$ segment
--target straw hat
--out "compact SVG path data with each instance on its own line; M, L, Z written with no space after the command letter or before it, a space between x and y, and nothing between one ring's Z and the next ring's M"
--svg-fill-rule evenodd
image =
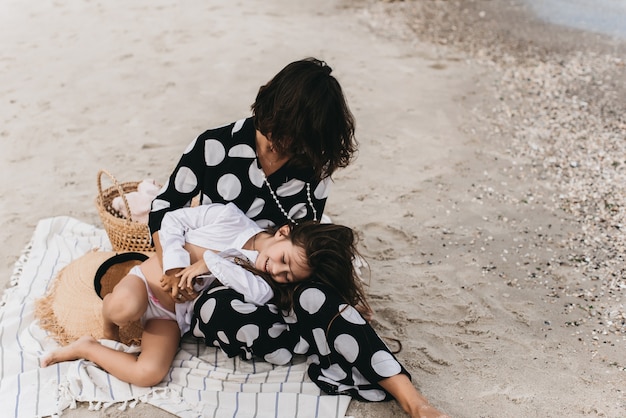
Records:
M47 294L42 298L36 301L35 315L39 320L41 328L48 331L53 338L62 345L66 345L85 335L90 335L97 339L103 339L102 298L112 291L113 287L125 276L132 267L139 264L149 256L145 253L132 252L126 253L118 253L106 251L92 251L71 262L59 272ZM140 344L142 329L140 323L136 322L120 329L120 340L126 344Z

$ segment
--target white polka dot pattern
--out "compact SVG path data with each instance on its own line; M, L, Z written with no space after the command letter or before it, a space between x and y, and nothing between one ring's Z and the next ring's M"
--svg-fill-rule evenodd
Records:
M187 154L192 151L192 150L195 146L198 139L199 138L197 138L192 141L191 141L183 152L183 154Z
M243 325L237 332L236 335L237 340L241 342L246 344L247 347L251 347L256 339L259 337L259 327L254 324Z
M329 368L323 369L321 370L323 375L335 381L339 381L345 379L347 376L346 372L337 364L332 364Z
M257 308L254 304L249 303L245 303L239 300L236 300L236 299L231 302L231 306L233 309L235 311L242 314L249 314L254 312L258 309Z
M283 312L283 318L286 324L291 324L297 323L297 318L295 313L292 309L288 314L285 315Z
M293 356L287 349L281 348L265 355L263 359L269 363L277 365L283 365L287 364L291 360Z
M313 337L319 353L325 356L331 353L330 351L324 330L320 328L316 328L312 330Z
M288 327L286 324L276 323L268 330L268 335L273 338L278 338L282 333L288 329Z
M268 177L269 187L265 185L263 172L259 167L256 152L256 131L252 118L245 118L230 124L207 130L189 143L176 168L175 172L158 195L158 199L166 203L151 211L150 222L151 231L158 229L164 212L180 207L182 200L180 194L184 193L187 200L194 191L200 192L201 204L232 202L264 228L283 224L290 219L296 222L314 217L321 217L325 198L321 199L315 197L328 194L327 187L331 180L324 179L320 183L312 178L312 171L284 166Z
M281 197L285 197L294 195L302 191L306 183L300 180L296 179L292 179L287 182L283 184L276 189L276 194Z
M222 331L218 331L217 334L218 339L222 342L226 344L229 344L229 340L226 334Z
M248 169L248 175L250 180L252 184L258 188L262 187L264 183L264 175L262 171L258 166L255 159L250 165Z
M348 391L356 389L356 387L352 385L348 385L335 382L330 382L332 383L336 385L337 385L337 391L340 393L345 393Z
M367 385L371 384L360 372L356 367L352 367L352 378L355 385Z
M159 199L155 199L152 203L152 211L156 211L168 208L170 207L170 203L166 201Z
M240 144L231 148L228 153L228 157L245 158L255 158L256 156L255 151L249 146L245 144Z
M287 364L294 354L308 354L309 376L315 382L334 391L344 391L359 399L376 400L388 399L390 395L381 390L377 390L374 382L404 371L400 365L374 331L353 307L345 305L323 286L307 285L301 290L292 312L279 312L275 305L263 307L243 302L243 298L220 286L207 290L200 298L203 306L196 306L197 316L193 320L194 335L203 338L206 344L218 346L230 355L251 358L255 355L275 364ZM219 128L208 130L190 143L177 166L175 173L154 202L151 228L158 225L159 215L184 201L178 193L186 192L186 201L197 189L201 194L201 203L232 202L238 206L262 228L282 224L290 218L297 222L314 217L322 218L324 204L332 185L332 180L327 178L318 182L311 179L311 173L285 166L268 178L269 186L265 184L264 175L258 164L255 148L256 131L252 119L248 118ZM333 321L329 331L329 320Z
M374 389L370 389L372 390L360 390L359 389L358 394L367 400L374 402L377 401L381 401L385 399L386 395L382 390Z
M303 309L307 311L310 315L317 313L322 306L326 300L326 295L318 289L312 288L308 288L301 293L299 298L299 302Z
M193 330L193 335L196 337L200 338L204 338L205 336L200 327L200 322L197 322Z
M390 377L395 375L401 372L401 368L400 365L393 357L389 352L380 350L373 354L371 361L371 365L375 372L384 377Z
M359 345L355 338L348 334L341 334L335 338L334 345L335 350L339 353L350 363L354 363L359 355Z
M366 322L356 309L349 305L343 304L338 308L340 308L341 316L347 321L354 324L358 325L362 325L366 324Z
M240 119L235 122L232 129L231 134L232 135L240 131L244 124L246 120L247 119Z
M303 203L299 203L299 204L294 205L288 213L290 218L295 219L300 219L306 216L307 214L307 205Z
M213 203L209 196L202 194L201 203L201 204L205 204L204 205Z
M326 199L328 196L330 190L330 186L332 182L331 178L327 177L321 181L315 189L313 193L314 197L318 199Z
M210 299L205 303L203 304L200 310L200 316L203 322L208 323L212 316L216 305L216 303L214 299Z
M181 167L176 174L174 181L174 185L177 191L184 194L192 192L198 184L197 179L194 173L189 168L185 167Z
M265 204L264 200L260 198L256 198L253 202L249 209L246 213L246 217L253 218L259 214L263 209Z
M205 161L206 165L211 167L219 165L223 161L225 157L226 153L225 149L221 142L215 139L211 139L206 141L205 142L205 147L204 151L205 155Z
M310 346L307 341L300 337L300 338L299 342L295 345L294 349L294 353L297 354L304 354L309 350Z
M227 201L231 201L238 197L241 191L241 183L237 177L233 174L226 174L219 178L217 185L217 191L221 197Z
M345 304L324 286L310 284L303 289L289 312L279 311L276 306L260 307L243 301L243 296L228 296L222 299L217 297L219 293L213 287L207 294L220 300L220 318L228 316L228 321L210 320L211 324L204 324L200 317L200 333L194 327L194 335L206 334L205 341L212 341L229 355L249 359L257 356L270 363L280 365L289 363L294 355L308 355L308 376L322 388L326 388L335 393L345 393L362 400L379 401L390 399L390 395L376 386L375 382L403 372L402 366L353 307ZM209 296L203 303L207 310L213 311L213 297ZM232 311L221 314L224 307L230 307ZM329 319L333 325L329 327Z

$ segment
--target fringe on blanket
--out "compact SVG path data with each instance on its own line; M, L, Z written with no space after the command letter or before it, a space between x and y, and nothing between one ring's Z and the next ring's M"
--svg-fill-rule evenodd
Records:
M17 286L22 275L24 265L28 260L33 244L32 239L25 247L21 252L20 255L14 265L14 268L11 275L9 279L9 287ZM0 306L4 306L6 304L7 292L4 292L2 299L0 302Z
M133 409L140 403L144 403L149 404L151 400L160 400L167 399L175 403L184 401L182 397L170 388L153 388L147 393L137 397L118 402L92 401L85 402L77 399L71 391L69 382L64 382L58 386L59 401L57 413L50 417L55 418L60 417L66 409L74 410L78 408L79 402L88 404L87 410L92 411L104 411L111 407L115 406L118 411L124 412L128 409ZM38 418L44 418L47 416L39 416Z

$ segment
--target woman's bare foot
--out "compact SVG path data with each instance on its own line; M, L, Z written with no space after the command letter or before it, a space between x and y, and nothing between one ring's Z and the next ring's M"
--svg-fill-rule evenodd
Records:
M91 336L84 336L66 346L52 352L42 359L41 363L41 367L46 367L60 362L81 359L86 357L89 350L95 344L101 344Z

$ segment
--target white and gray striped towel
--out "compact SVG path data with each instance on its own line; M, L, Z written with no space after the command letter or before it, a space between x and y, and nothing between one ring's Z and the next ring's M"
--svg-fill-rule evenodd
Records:
M39 368L40 359L45 352L59 346L38 325L34 317L34 301L44 295L56 273L72 260L95 248L110 250L110 244L104 231L70 217L55 217L39 221L31 241L16 264L10 287L5 290L0 309L0 402L3 417L39 417L60 414L64 409L74 407L77 402L89 402L92 409L114 407L124 411L143 401L181 417L344 417L350 401L350 397L324 395L306 375L306 359L281 367L258 361L244 361L226 358L220 350L190 341L184 342L163 382L156 387L142 388L122 382L87 361L66 362L46 368ZM102 341L119 349L130 349L110 341Z

